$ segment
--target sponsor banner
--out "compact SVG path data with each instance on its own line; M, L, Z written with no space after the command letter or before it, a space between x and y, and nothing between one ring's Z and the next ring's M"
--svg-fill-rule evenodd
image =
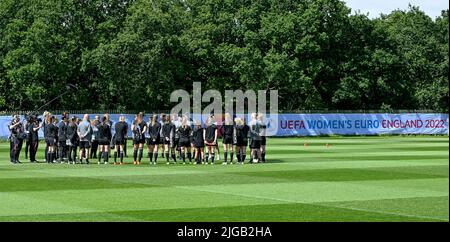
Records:
M396 114L380 113L378 114L287 114L267 115L266 120L268 136L307 136L330 135L368 135L391 134L448 134L449 130L449 115L436 113L412 113ZM0 138L7 138L9 134L8 126L12 120L12 116L0 116ZM131 114L125 114L125 120L129 126L129 136L131 136L131 126L135 115ZM110 117L114 124L118 121L120 114L111 114ZM81 118L83 114L71 114L70 116L76 116ZM96 115L102 116L102 114L90 114L91 120ZM194 120L200 119L199 115L193 115ZM217 117L217 125L221 124L220 117ZM41 129L38 136L43 137L43 132ZM203 114L202 121L206 121L207 117ZM148 123L148 115L145 119ZM60 114L56 116L60 119ZM247 115L246 120L250 120ZM21 116L22 121L24 116Z
M390 134L448 134L448 114L414 113L396 114L377 114L282 114L278 115L277 136L307 136L330 135L367 135Z

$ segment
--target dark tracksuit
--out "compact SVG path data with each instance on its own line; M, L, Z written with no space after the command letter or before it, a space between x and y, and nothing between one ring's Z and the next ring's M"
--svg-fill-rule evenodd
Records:
M57 142L58 132L58 128L52 123L47 125L47 134L46 141L49 146L56 146ZM56 152L51 152L53 153L48 153L48 158L47 162L49 163L53 163L53 162L56 158Z
M25 140L25 159L28 159L28 154L31 148L30 146L31 144L31 138L29 132L29 128L31 124L30 124L27 120L24 125L25 129L25 132L28 134Z
M67 156L67 147L66 142L67 122L61 121L58 125L58 146L59 158L62 162Z
M94 125L96 126L91 126L92 130L92 140L91 147L90 158L97 158L97 153L99 144L98 139L98 125Z
M30 153L29 157L31 162L35 162L36 160L36 155L38 147L39 140L38 135L38 130L35 130L33 129L38 128L38 124L37 123L33 123L33 124L28 125L29 136L30 142L29 146L30 150L29 153Z
M267 126L265 124L261 124L261 146L266 145L266 132ZM265 149L261 153L262 162L265 162L266 161L265 156L266 158L266 154Z
M78 137L77 130L77 125L73 123L71 123L67 125L66 132L66 141L70 141L70 145L68 145L68 158L69 162L75 162L76 160L76 151L77 135Z
M19 157L20 153L23 143L23 138L24 130L23 123L20 123L12 129L10 128L11 135L10 138L10 158L11 162L16 163L18 162ZM14 124L11 121L10 125Z
M45 162L48 162L48 145L46 141L47 139L47 128L49 124L48 124L45 119L43 122L43 130L45 145Z

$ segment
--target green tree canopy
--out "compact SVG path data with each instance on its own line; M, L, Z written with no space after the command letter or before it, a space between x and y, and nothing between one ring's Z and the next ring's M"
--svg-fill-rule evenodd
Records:
M81 91L67 95L51 105L55 109L109 109L156 110L169 109L172 105L167 101L171 92L177 89L191 90L193 81L202 82L204 88L212 88L222 91L229 89L279 90L279 108L286 111L306 109L322 110L367 109L425 109L448 112L449 37L448 28L448 10L443 10L441 16L433 20L417 7L412 6L406 11L397 10L374 19L359 13L353 14L342 0L105 0L2 0L0 4L0 110L25 110L35 108L65 90L67 84L76 84Z

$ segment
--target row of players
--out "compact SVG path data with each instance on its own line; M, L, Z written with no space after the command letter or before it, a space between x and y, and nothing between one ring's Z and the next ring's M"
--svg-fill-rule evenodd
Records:
M168 115L161 114L158 121L158 115L150 116L149 122L144 122L144 113L138 113L131 126L133 146L133 164L138 165L142 162L144 146L147 145L147 153L150 164L156 164L159 152L169 165L170 161L175 163L179 160L205 164L213 164L217 154L219 130L221 131L224 151L224 159L223 164L233 163L235 153L237 162L242 165L246 159L247 147L250 139L250 163L265 162L265 148L266 144L265 127L262 114L252 114L250 124L246 124L244 119L238 118L232 119L230 115L226 113L222 125L218 126L214 116L209 116L204 126L199 122L193 121L186 116ZM85 114L82 121L75 117L69 118L69 113L63 113L60 123L56 117L45 111L43 122L32 118L27 124L28 137L30 145L30 161L35 162L38 140L38 130L43 128L46 145L45 157L48 163L67 162L75 165L77 158L77 148L80 148L78 159L82 164L84 159L89 165L89 158L98 158L98 163L102 162L108 165L111 155L114 159L114 164L123 164L124 155L126 151L127 136L129 128L124 116L119 117L119 122L114 124L114 136L112 132L113 124L106 113L101 119L97 116L93 121L89 120L89 115ZM10 128L12 133L20 133L17 126ZM114 149L114 155L110 154L110 149Z

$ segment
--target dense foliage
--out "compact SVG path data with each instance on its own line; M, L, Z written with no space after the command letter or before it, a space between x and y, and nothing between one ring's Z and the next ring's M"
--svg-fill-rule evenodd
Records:
M220 90L232 89L279 90L279 107L284 110L312 109L316 110L355 109L425 109L448 112L449 37L448 10L443 10L441 16L433 20L417 7L410 7L408 11L396 11L372 20L363 14L352 12L343 1L334 0L89 0L1 0L0 5L0 110L23 110L36 108L63 91L68 83L79 85L80 91L66 96L52 105L53 109L123 109L144 110L167 109L173 105L166 101L174 89L191 90L193 81L203 82L203 89L212 88Z

